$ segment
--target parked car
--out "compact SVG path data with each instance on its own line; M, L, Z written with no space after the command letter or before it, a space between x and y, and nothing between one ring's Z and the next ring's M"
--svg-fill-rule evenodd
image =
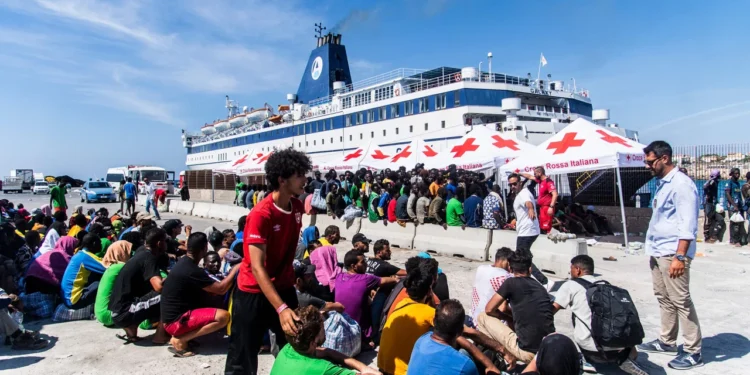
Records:
M101 181L87 181L80 190L80 194L81 202L103 201L114 202L116 201L117 197L112 187L107 182Z
M47 182L39 181L36 181L32 190L33 194L49 194L50 192L50 188Z

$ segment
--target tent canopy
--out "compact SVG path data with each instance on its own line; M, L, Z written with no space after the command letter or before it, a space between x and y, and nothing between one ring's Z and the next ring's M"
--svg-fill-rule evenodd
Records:
M408 169L412 168L418 163L424 163L426 159L438 155L435 151L421 139L414 139L402 145L395 151L387 151L387 149L376 145L372 145L369 151L359 164L363 167L374 170L383 170L387 168L394 170L402 166Z
M500 170L507 173L518 172L530 173L538 166L543 166L548 175L570 173L622 167L643 167L645 158L643 151L645 145L622 137L602 127L583 119L578 119L558 133L534 149L524 153L519 157L500 167Z
M332 157L327 156L325 157L321 157L320 161L313 156L313 164L317 164L317 170L324 171L334 170L338 173L342 173L347 171L351 171L353 172L360 168L360 164L373 145L371 140L367 145L339 154L339 153Z
M511 161L526 151L531 150L534 146L511 137L491 130L483 126L474 126L472 130L461 138L456 145L449 149L443 150L432 158L424 159L425 168L443 169L454 163L458 169L462 169L475 171L492 169Z

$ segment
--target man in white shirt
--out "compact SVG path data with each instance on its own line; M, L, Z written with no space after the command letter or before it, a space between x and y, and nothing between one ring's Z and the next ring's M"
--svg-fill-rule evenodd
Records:
M600 353L591 335L591 331L587 327L591 326L592 315L587 296L587 291L581 284L573 280L567 280L555 294L553 306L555 314L562 309L571 309L575 321L573 337L575 341L580 348L585 360L584 369L596 370L588 363L615 363L626 373L636 375L648 375L635 361L638 355L637 351L634 347L626 348L617 348L603 347L602 351L606 354L606 358ZM579 255L571 259L570 269L571 279L581 279L593 283L598 281L594 275L594 261L589 255Z
M516 217L517 244L516 251L530 251L532 245L537 238L540 232L539 223L536 214L536 205L534 197L529 189L525 188L525 181L521 181L519 174L511 174L508 178L508 183L510 187L516 194L515 198L513 202L513 207Z
M143 182L145 186L145 191L147 196L146 201L146 212L150 214L150 209L152 206L154 211L154 215L157 220L161 220L160 215L157 209L157 204L154 199L156 188L147 178L143 178Z
M538 219L536 213L536 201L532 193L525 185L525 181L521 181L521 176L515 173L508 176L508 183L511 190L515 192L515 198L512 205L516 218L516 224L517 238L516 251L522 251L531 254L531 247L540 233L540 228ZM547 284L548 280L532 262L532 276L538 281L543 284Z
M484 312L488 302L497 291L506 279L513 276L510 272L509 260L514 251L506 247L503 247L497 250L494 260L494 264L488 265L482 265L477 268L472 294L472 308L470 316L475 323L480 313Z

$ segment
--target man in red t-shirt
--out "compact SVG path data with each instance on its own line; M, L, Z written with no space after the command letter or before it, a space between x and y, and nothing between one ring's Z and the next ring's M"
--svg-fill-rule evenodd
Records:
M546 233L551 231L554 214L554 208L558 198L558 194L554 182L546 176L544 167L540 166L535 168L533 176L529 174L522 174L525 178L533 180L539 186L537 204L539 211L539 220L540 230Z
M293 265L304 210L303 203L294 197L302 193L306 182L305 175L313 169L310 160L305 154L290 148L275 152L268 158L265 168L268 186L272 192L256 205L247 217L243 239L244 255L237 278L237 288L233 293L231 314L232 318L230 342L225 367L225 374L257 374L258 354L265 334L270 328L275 334L279 349L286 344L285 333L293 337L296 333L296 323L299 319L294 312L298 306Z

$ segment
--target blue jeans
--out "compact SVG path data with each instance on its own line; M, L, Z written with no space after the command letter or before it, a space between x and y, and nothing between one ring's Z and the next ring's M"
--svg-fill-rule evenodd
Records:
M160 220L160 215L157 209L157 205L153 203L153 200L147 199L146 204L146 209L147 213L150 213L150 208L153 207L154 213L155 217Z

